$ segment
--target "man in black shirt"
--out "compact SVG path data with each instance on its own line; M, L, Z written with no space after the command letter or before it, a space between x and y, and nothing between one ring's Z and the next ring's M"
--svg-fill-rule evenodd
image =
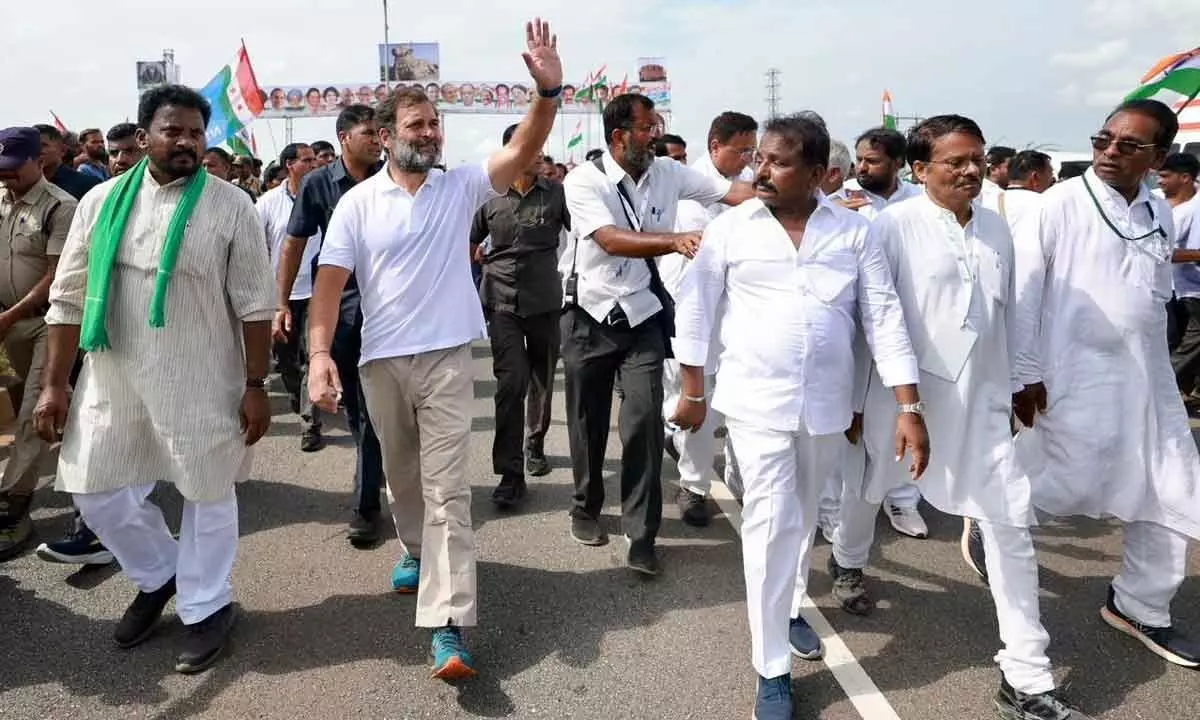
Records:
M473 253L490 234L492 250L480 257L483 267L480 289L492 347L494 373L498 382L495 400L496 428L493 447L493 471L502 478L492 497L499 506L510 507L525 494L525 471L534 476L544 476L551 471L544 454L544 438L549 426L554 374L558 360L559 338L558 321L562 305L562 291L557 266L557 250L562 231L570 226L563 187L539 174L543 164L539 158L517 180L505 195L488 201L477 213L470 236ZM502 136L506 146L518 127L512 124ZM529 436L521 446L527 420Z
M98 178L73 170L69 162L64 162L64 155L67 151L62 133L52 125L40 124L34 126L41 136L42 150L40 158L45 178L50 182L65 191L78 201L91 189L103 181Z
M304 327L293 327L289 300L308 240L312 236L325 233L334 208L344 193L379 170L381 148L373 109L364 105L351 105L338 116L336 128L342 151L340 158L305 175L295 202L280 257L277 286L279 303L273 330L276 341L285 342L290 334L306 332ZM342 382L347 422L357 445L358 454L355 478L358 504L348 532L348 540L357 547L372 546L379 538L381 512L380 493L383 486L382 458L378 440L369 419L359 380L358 367L361 345L362 314L357 283L351 274L342 294L339 318L331 353ZM319 254L312 262L315 283Z

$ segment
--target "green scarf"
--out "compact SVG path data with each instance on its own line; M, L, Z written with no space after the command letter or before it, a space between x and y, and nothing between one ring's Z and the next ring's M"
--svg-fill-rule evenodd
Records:
M143 159L120 177L102 204L92 235L88 258L87 287L79 346L87 352L110 349L111 345L106 328L106 317L112 273L121 240L145 175L147 159ZM166 290L177 259L187 224L206 184L207 173L199 168L187 184L167 228L166 237L161 253L149 315L150 327L165 327Z

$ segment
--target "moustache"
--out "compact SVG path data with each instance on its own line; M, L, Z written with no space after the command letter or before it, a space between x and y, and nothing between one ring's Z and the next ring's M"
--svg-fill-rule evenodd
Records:
M172 159L179 157L186 157L190 158L194 161L198 161L198 155L195 151L187 150L178 150L171 153L168 158Z
M777 192L776 188L770 182L766 181L756 181L753 187L757 190L762 190L772 192Z

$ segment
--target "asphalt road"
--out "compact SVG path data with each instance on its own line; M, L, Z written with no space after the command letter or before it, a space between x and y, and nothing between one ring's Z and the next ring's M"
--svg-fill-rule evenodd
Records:
M458 688L428 679L428 633L413 628L413 598L389 593L390 569L399 552L394 538L371 550L354 550L343 537L349 515L353 446L343 429L330 428L331 446L316 455L299 453L297 420L277 397L275 425L259 447L252 479L240 487L242 543L234 578L243 612L232 655L205 675L184 678L171 670L181 629L173 615L150 642L130 652L115 649L110 633L135 590L114 568L84 570L43 563L30 553L0 568L0 718L157 718L423 718L720 719L749 717L754 694L737 533L725 518L700 531L683 525L669 500L662 535L663 577L645 581L623 568L623 542L596 549L578 546L568 538L569 477L565 426L556 420L546 446L555 471L533 481L527 505L517 513L500 513L489 504L493 377L486 349L477 348L475 420L471 464L479 560L480 627L467 637L482 675ZM933 538L923 541L901 538L881 519L873 577L880 608L869 619L850 617L831 604L824 542L813 551L812 598L897 715L905 720L988 719L999 676L991 661L999 643L989 594L958 558L959 521L925 508ZM1108 581L1120 565L1120 529L1114 525L1090 521L1058 524L1038 530L1044 615L1058 676L1087 711L1106 720L1200 718L1200 674L1166 665L1102 623L1098 615ZM861 717L825 663L807 663L794 669L797 717L850 720ZM37 530L44 537L57 538L71 523L67 499L46 487L38 494ZM1174 604L1176 623L1200 637L1200 564L1193 558L1190 577ZM158 493L172 525L179 521L179 498L169 488ZM610 531L619 535L615 475L606 514ZM673 499L675 470L667 461L665 496ZM609 458L619 458L614 431Z

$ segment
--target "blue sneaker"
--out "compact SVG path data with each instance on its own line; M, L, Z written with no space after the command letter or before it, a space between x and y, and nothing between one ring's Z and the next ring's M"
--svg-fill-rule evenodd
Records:
M462 641L459 629L451 626L434 629L432 641L433 666L432 677L451 682L476 676L473 660Z
M789 633L789 642L793 655L805 660L818 660L822 658L824 650L821 640L815 631L803 617L798 617L790 620Z
M405 553L394 567L392 575L392 586L394 591L403 594L409 594L416 593L419 587L420 569L420 560L407 553Z
M104 565L114 562L114 556L103 545L82 519L77 516L75 528L73 532L61 540L50 543L41 543L36 550L37 556L44 561L56 563L84 565Z
M753 720L793 720L793 710L791 680L790 673L773 678L767 679L760 676Z

